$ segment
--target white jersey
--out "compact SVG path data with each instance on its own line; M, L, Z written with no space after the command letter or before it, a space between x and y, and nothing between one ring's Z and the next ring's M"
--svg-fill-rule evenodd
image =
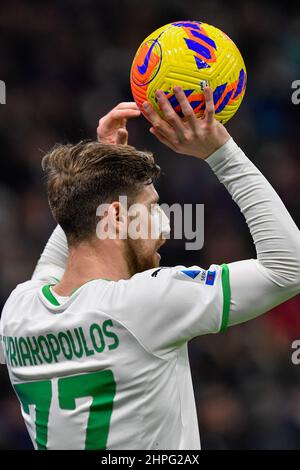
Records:
M32 280L19 285L12 293L3 310L0 333L11 381L21 403L23 416L35 448L43 449L201 449L187 346L187 341L198 335L218 332L226 327L229 309L229 278L227 265L211 265L207 271L196 266L189 268L182 267L153 269L121 281L93 280L83 285L61 304L58 296L53 295L50 284L55 284L53 278L47 281Z
M260 315L300 292L300 233L281 200L269 183L231 138L226 144L205 160L225 186L245 217L257 252L257 258L233 262L228 265L213 265L206 271L196 266L191 268L178 267L154 269L121 281L94 280L85 284L65 300L54 296L50 285L63 275L68 255L68 249L65 234L59 226L53 232L39 261L32 280L18 286L10 296L4 308L0 326L0 334L11 381L21 402L23 415L36 449L200 449L200 443L187 348L187 342L195 336L217 332Z

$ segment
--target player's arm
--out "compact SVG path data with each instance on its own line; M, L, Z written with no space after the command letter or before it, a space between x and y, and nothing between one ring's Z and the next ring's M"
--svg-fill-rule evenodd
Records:
M300 232L278 195L266 179L232 139L224 127L215 118L212 92L210 88L205 88L206 108L204 119L197 119L181 88L177 87L174 90L185 117L184 121L177 116L163 93L158 92L157 97L165 117L163 121L149 103L145 103L144 109L148 119L152 124L151 132L163 143L178 153L194 156L207 161L218 178L225 186L245 217L256 248L257 259L251 259L228 264L228 280L227 291L229 299L229 314L225 320L230 326L258 316L300 292Z
M65 269L68 255L68 248L66 236L61 227L57 226L49 239L43 252L42 253L32 276L33 280L61 279ZM97 137L100 142L112 144L126 145L128 141L127 120L140 116L140 112L137 106L134 102L124 102L119 104L103 117L99 121L97 129Z

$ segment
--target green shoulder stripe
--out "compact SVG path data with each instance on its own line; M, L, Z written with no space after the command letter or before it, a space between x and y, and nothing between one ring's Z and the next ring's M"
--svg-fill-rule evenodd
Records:
M230 303L231 295L230 288L229 273L229 269L227 264L223 264L221 265L222 269L222 277L223 299L223 304L222 321L220 331L221 332L225 331L227 329L229 320Z

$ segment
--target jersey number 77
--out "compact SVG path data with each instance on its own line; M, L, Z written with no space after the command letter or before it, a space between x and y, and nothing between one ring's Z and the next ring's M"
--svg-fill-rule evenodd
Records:
M116 385L112 371L108 370L90 373L73 376L58 379L58 392L59 406L61 410L76 410L76 398L92 397L92 402L90 408L86 431L85 446L85 450L105 450L108 436L111 416L113 408L113 402L116 391ZM46 450L48 438L48 423L52 398L52 383L50 379L45 381L40 381L15 384L14 387L19 398L22 404L23 411L29 415L29 405L35 405L36 446L38 450Z

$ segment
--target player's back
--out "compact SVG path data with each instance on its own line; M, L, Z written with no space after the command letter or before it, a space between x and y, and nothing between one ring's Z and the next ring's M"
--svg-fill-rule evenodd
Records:
M152 270L135 276L135 280L122 281L94 280L83 285L61 304L49 285L41 281L29 281L18 286L13 292L4 307L0 330L11 380L22 406L22 413L31 437L36 448L43 449L166 449L199 448L199 437L186 342L167 354L160 354L159 349L154 347L157 341L150 336L156 334L151 316L158 315L155 298L156 292L151 289L151 283L158 285ZM148 294L142 295L146 288Z

